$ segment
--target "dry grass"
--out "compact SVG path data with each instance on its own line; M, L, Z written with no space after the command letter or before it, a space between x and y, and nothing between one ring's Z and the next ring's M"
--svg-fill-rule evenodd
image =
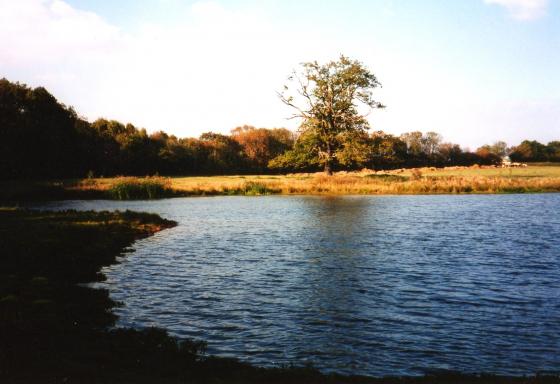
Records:
M508 178L513 177L518 178L541 177L549 177L556 178L560 177L560 164L549 163L549 165L541 164L537 165L531 165L527 167L519 168L481 167L476 166L468 167L457 167L435 168L431 167L419 168L424 176L435 176L439 177L448 176L475 177L497 177ZM405 175L411 175L411 169L402 169L388 172L391 173Z
M351 173L341 172L329 177L322 173L312 174L296 174L277 176L228 176L206 177L180 177L171 179L171 188L184 195L209 195L244 194L249 184L261 186L265 193L294 194L406 194L473 193L554 192L560 192L560 166L547 166L512 169L490 168L461 168L457 167L442 169L423 168L418 172L411 170L396 170L385 172L364 171Z
M116 198L120 199L143 198L155 198L177 196L228 195L297 194L444 194L469 193L515 193L560 192L560 164L507 169L487 167L464 167L405 169L377 172L369 170L358 172L339 172L332 176L327 176L322 173L250 176L177 177L171 178L157 177L141 178L127 177L91 179L36 183L32 185L14 182L3 189L7 196L0 200L24 200L30 198Z

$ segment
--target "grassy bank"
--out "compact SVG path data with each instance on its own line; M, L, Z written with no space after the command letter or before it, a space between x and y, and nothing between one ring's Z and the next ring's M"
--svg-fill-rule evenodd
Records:
M370 171L346 173L341 171L333 176L327 176L322 173L312 174L296 174L277 176L241 176L195 177L171 178L171 187L177 194L192 195L214 195L245 194L249 185L249 191L254 191L256 185L265 194L434 194L473 193L511 193L560 192L560 165L550 167L534 167L510 169L492 168L449 168L443 169L427 168L376 172ZM100 186L111 184L111 179L100 181Z
M136 239L148 236L176 223L162 219L156 215L128 212L80 212L70 211L58 213L8 209L0 209L0 246L1 251L0 296L0 376L6 378L2 382L16 379L22 382L61 381L65 378L100 376L114 372L118 368L113 361L119 351L123 355L114 361L121 361L124 367L133 363L130 358L144 357L137 345L155 346L160 342L169 342L164 333L156 331L148 333L130 331L106 332L102 330L113 324L115 317L110 311L115 304L104 290L94 290L77 284L103 279L98 270L103 266L114 263L117 256ZM199 348L197 344L181 346L181 352ZM174 348L166 345L161 350Z
M354 376L324 375L311 368L288 368L266 369L254 367L234 360L209 357L204 354L204 343L188 340L179 341L168 336L164 330L150 329L140 331L128 329L106 330L116 320L110 311L115 304L104 290L95 290L77 284L102 279L99 270L101 266L114 263L117 256L135 240L176 224L155 215L128 212L43 212L0 208L0 243L2 268L0 274L0 382L7 383L358 383L560 383L559 377L514 378L491 376L468 376L449 373L436 376L379 379Z
M20 180L0 181L0 201L9 202L36 200L42 201L46 200L69 199L110 199L121 200L144 199L153 199L177 196L177 192L173 190L170 179L162 177L155 176L151 177L120 177L104 179L95 179L91 178L81 179L51 180Z
M226 195L306 194L446 194L469 193L519 193L560 192L560 164L540 164L522 168L464 167L404 169L385 171L339 172L329 177L322 173L281 175L184 177L148 177L144 178L126 177L52 181L7 181L0 183L0 201L12 201L62 199L84 199L93 198L116 199L144 199L183 196Z
M384 171L339 172L329 177L322 173L275 175L255 175L188 177L131 177L97 178L51 181L0 181L0 201L15 202L33 200L73 199L115 199L119 200L160 198L186 196L297 194L318 195L355 194L442 194L477 193L523 193L560 192L560 164L540 164L522 168L465 167L403 169Z

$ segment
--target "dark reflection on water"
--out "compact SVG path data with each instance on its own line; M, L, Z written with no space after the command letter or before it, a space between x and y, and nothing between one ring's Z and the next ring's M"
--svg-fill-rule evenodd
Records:
M180 226L136 243L136 253L106 271L112 296L127 305L117 310L122 326L160 326L181 337L193 337L208 340L210 353L241 358L262 365L309 361L326 371L350 372L374 375L417 374L430 367L476 372L483 371L507 374L523 374L560 368L560 194L536 195L337 197L223 197L180 199L143 202L116 202L100 201L51 203L50 208L107 209L125 208L155 212L180 222Z

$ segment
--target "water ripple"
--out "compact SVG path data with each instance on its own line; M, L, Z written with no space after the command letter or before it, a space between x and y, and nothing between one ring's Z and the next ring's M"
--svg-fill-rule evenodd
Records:
M415 374L441 369L518 375L558 369L560 359L560 194L534 195L341 197L223 197L180 199L143 202L116 202L100 201L51 203L48 208L105 209L131 209L155 212L179 222L179 226L135 243L136 252L123 259L122 263L106 269L108 287L113 298L126 304L116 310L122 326L161 326L179 337L201 338L209 342L209 352L266 365L311 362L322 370L376 375Z

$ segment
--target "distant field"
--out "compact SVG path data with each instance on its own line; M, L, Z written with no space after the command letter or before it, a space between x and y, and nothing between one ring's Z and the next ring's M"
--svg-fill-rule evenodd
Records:
M327 176L323 173L306 173L282 175L253 175L190 177L150 177L146 178L126 177L85 179L40 182L34 181L16 181L0 183L0 200L15 201L33 199L101 198L128 199L158 198L180 196L223 195L305 194L444 194L467 193L517 193L560 192L560 164L539 164L521 168L462 167L403 169L384 171L339 172L332 176Z
M497 193L520 192L541 192L560 191L560 165L550 166L539 165L522 168L502 168L452 167L443 169L427 168L384 171L340 172L330 177L322 173L275 175L251 175L192 177L174 177L166 180L172 190L181 195L211 195L244 194L249 195L272 194L407 194L448 193ZM108 190L117 179L96 179L97 187Z
M528 167L518 168L475 168L471 167L465 168L452 167L448 168L431 170L433 168L420 168L424 176L450 176L473 177L477 177L481 176L488 177L560 177L560 164L541 165L542 163L537 166L528 165ZM410 175L410 170L405 170L402 174Z

